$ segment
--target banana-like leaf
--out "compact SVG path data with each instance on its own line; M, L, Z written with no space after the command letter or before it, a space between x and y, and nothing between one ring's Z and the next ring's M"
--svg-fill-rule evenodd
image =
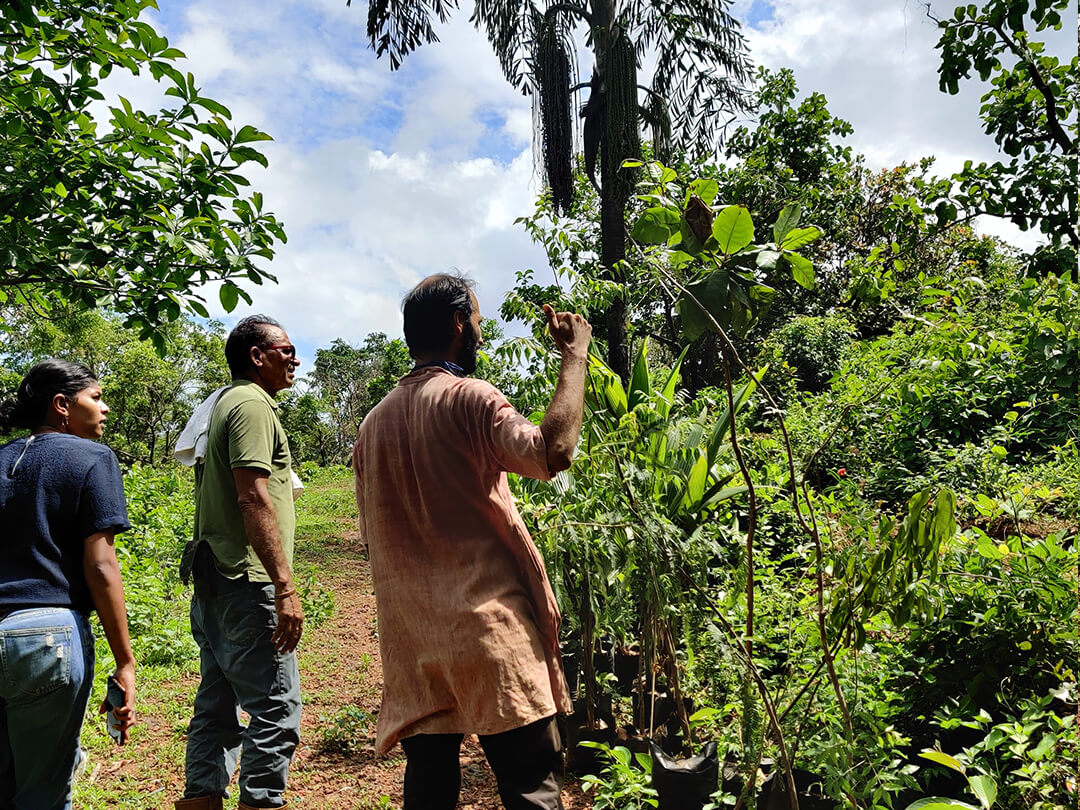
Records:
M670 373L660 393L660 402L657 403L657 410L661 417L667 418L673 405L676 387L680 379L680 374L681 366L689 349L687 345L682 351L672 368Z
M747 493L750 489L745 485L739 485L739 486L723 489L717 492L710 497L704 498L701 505L702 508L713 506L727 500Z
M628 402L624 388L618 378L614 377L606 381L604 391L609 406L613 414L620 418L627 413Z
M601 359L590 352L589 357L589 379L586 394L586 400L595 409L609 411L617 420L627 413L627 396L618 375Z
M706 453L701 453L695 462L688 477L686 489L682 502L683 507L688 510L692 510L700 502L705 490L709 467Z
M642 340L632 371L629 389L627 397L629 410L633 410L638 405L647 401L650 393L650 386L647 356L647 340Z
M733 417L729 408L725 406L719 417L710 437L708 445L708 463L710 468L714 462L720 448L730 432L731 421ZM768 364L754 373L749 381L733 394L734 408L736 413L742 408L755 391L759 380L764 376L768 369Z
M738 471L733 471L715 478L703 494L702 499L703 505L724 488L736 475Z

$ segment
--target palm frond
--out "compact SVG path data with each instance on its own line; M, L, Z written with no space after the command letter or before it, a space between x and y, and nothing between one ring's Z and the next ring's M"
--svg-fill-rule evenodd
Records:
M535 52L544 15L533 1L517 2L510 0L476 0L470 20L487 38L499 60L504 76L516 88L528 93L527 77L529 73L528 61Z
M370 0L368 12L367 31L370 43L378 58L385 54L389 57L391 70L398 69L406 55L422 45L438 41L433 24L433 16L440 23L445 23L449 20L451 12L458 7L457 0Z
M740 24L729 12L730 0L636 0L640 6L637 31L637 46L643 50L653 48L657 49L657 69L653 77L652 90L665 100L670 112L674 147L708 149L720 143L723 133L719 125L723 114L745 109L749 100L745 86L750 77L751 66Z

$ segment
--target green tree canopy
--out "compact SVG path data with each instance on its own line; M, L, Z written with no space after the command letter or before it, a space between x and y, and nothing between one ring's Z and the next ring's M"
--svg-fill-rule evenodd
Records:
M0 5L0 167L0 304L32 307L39 313L67 303L83 308L107 305L164 351L162 324L177 319L184 310L208 316L200 287L209 282L220 282L220 300L228 312L247 294L238 284L276 279L255 260L272 258L275 241L286 239L279 221L263 209L262 195L243 191L250 183L239 171L246 163L268 164L264 155L251 145L271 137L250 125L234 127L228 108L201 94L193 75L181 73L173 63L184 55L138 16L156 0L10 0ZM177 103L171 108L145 113L120 97L104 127L89 114L90 105L104 99L100 82L117 68L136 74L147 71Z
M1080 247L1077 225L1077 124L1076 103L1078 60L1075 56L1067 63L1046 52L1046 45L1032 36L1062 29L1062 15L1076 7L1070 0L992 0L978 9L974 4L956 7L953 18L937 21L942 32L937 47L941 54L939 81L941 91L956 95L961 80L968 79L973 71L992 86L982 97L981 115L985 132L992 137L1009 160L975 165L970 160L955 178L958 184L956 198L960 204L988 214L1008 218L1023 230L1036 226L1056 242L1065 241L1075 249Z

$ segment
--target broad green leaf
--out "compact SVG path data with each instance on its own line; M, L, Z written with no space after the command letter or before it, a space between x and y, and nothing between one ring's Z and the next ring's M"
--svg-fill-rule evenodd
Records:
M698 457L688 477L686 491L683 502L684 506L691 508L698 505L704 493L707 480L709 465L707 453L703 452Z
M946 766L963 774L966 772L966 767L953 757L940 751L927 749L920 753L921 757Z
M250 125L244 125L237 133L235 139L235 144L242 144L252 142L273 140L272 136L259 130L255 127Z
M673 250L668 255L668 263L674 268L678 268L690 263L694 260L694 256L681 250ZM682 238L682 234L680 230L679 237Z
M718 327L742 336L768 306L773 292L771 288L756 284L749 278L738 272L716 270L703 280L688 286L677 305L682 321L683 333L688 341L696 340L704 331Z
M1001 553L995 543L987 535L983 534L978 539L976 549L979 555L990 560L1001 560L1005 555Z
M749 487L745 485L725 488L711 495L704 500L702 506L713 506L722 502L745 494L749 491Z
M774 269L782 255L780 252L771 250L762 250L757 254L756 263L759 268L770 270Z
M955 511L956 505L956 496L949 488L943 488L938 494L935 500L932 524L936 542L940 543L951 539L956 533Z
M221 103L211 99L200 96L192 99L192 103L196 105L201 106L211 112L227 120L231 119L231 112Z
M689 186L688 193L698 196L705 204L711 206L714 202L719 191L719 187L716 180L709 178L700 178L693 181Z
M968 776L969 786L980 802L985 810L989 810L996 800L998 791L996 781L991 777L987 775Z
M815 285L813 266L810 260L796 253L789 253L785 252L784 257L789 263L792 269L792 274L795 281L806 289L813 289Z
M688 720L691 725L696 725L706 720L721 716L725 713L719 709L708 707L699 709L689 716Z
M784 207L780 213L773 227L774 242L779 246L786 236L792 229L796 228L801 218L802 212L802 206L795 202Z
M182 241L184 245L193 255L202 260L207 260L212 257L212 253L208 246L201 242L186 239Z
M780 247L785 250L796 250L815 241L821 237L821 232L815 225L803 228L797 228L793 229L787 233L780 244Z
M647 358L647 339L642 341L632 370L628 394L628 409L633 410L637 405L647 401L650 393L650 385Z
M730 324L728 277L724 271L715 271L704 280L688 286L687 291L690 295L683 294L676 305L681 317L683 333L687 340L692 342L708 329L713 329L712 324L706 315L706 310L723 328Z
M958 800L940 797L933 797L919 800L908 805L904 810L981 810L978 806L974 805Z
M751 243L754 238L754 230L751 215L745 207L740 205L733 205L725 208L717 215L713 222L712 233L718 244L721 251L727 256L736 253Z
M672 235L679 232L681 217L675 210L657 206L646 209L639 218L632 229L631 235L635 240L648 244L665 244Z
M219 291L219 297L222 305L226 312L232 312L237 305L239 298L239 292L237 287L229 283L222 285Z
M1037 746L1028 752L1028 757L1034 761L1038 761L1044 758L1056 745L1057 739L1053 734L1045 734Z
M621 417L627 413L627 407L628 403L625 391L617 376L608 380L604 389L608 407L615 416Z

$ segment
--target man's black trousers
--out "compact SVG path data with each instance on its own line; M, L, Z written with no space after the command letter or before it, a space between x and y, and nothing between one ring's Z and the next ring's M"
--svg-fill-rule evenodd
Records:
M561 740L555 718L550 717L504 733L480 736L479 740L497 780L500 796L506 810L563 810L560 796L564 773L564 762ZM457 805L461 780L459 753L463 734L420 734L403 739L401 743L407 758L404 785L404 810L453 810Z

